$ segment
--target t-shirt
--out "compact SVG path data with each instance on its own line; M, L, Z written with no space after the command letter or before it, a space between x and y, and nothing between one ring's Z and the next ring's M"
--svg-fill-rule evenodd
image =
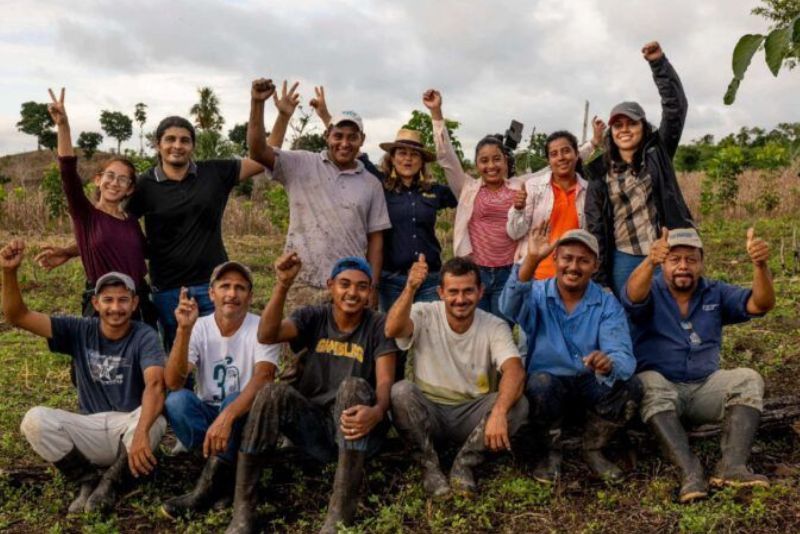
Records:
M549 242L552 243L558 240L565 233L570 230L580 228L579 219L575 200L578 188L574 186L567 191L556 184L552 182L551 186L554 194L554 200L549 223ZM552 254L541 261L537 267L534 277L537 280L547 279L556 275L555 264Z
M164 290L207 283L214 268L228 259L223 243L221 228L223 214L231 190L239 182L240 160L210 160L193 163L186 177L180 181L168 180L161 170L155 167L141 175L127 208L130 213L138 217L144 216L148 248L150 255L150 276L153 287L158 290Z
M144 285L147 272L145 261L145 238L138 221L135 217L120 219L98 209L87 198L77 171L77 157L59 157L59 162L62 184L67 201L76 241L87 278L91 286L103 275L112 271L121 272L130 276L139 288Z
M223 337L213 314L198 319L192 330L188 351L188 361L197 367L197 391L201 400L208 403L218 405L230 394L241 392L250 380L256 364L260 362L268 362L279 366L280 344L262 344L258 342L257 335L259 316L249 312L239 329L231 337Z
M304 263L297 280L317 288L325 288L333 265L340 258L347 256L365 256L369 234L391 228L382 185L365 169L363 163L357 160L355 169L341 170L327 157L327 152L315 153L299 150L294 151L276 150L277 158L273 171L273 178L285 187L290 202L289 226L284 249L296 252Z
M291 349L297 353L306 350L301 356L301 374L295 386L297 390L314 404L327 409L332 408L340 384L346 377L361 377L374 386L376 382L375 369L375 361L381 357L397 351L396 341L384 335L385 315L366 308L362 321L354 331L347 333L339 331L334 321L332 305L299 308L290 317L300 335L291 342Z
M508 236L506 229L509 209L513 204L516 191L506 185L494 191L485 186L481 186L475 199L472 215L468 224L469 237L472 244L472 255L475 262L482 267L501 267L513 264L517 242Z
M113 341L102 336L99 318L51 317L52 337L48 340L49 350L72 356L78 393L80 413L89 414L114 411L129 412L139 408L144 390L144 370L152 366L164 367L165 354L155 330L144 323L131 320L131 331L121 339Z
M467 331L460 334L453 331L447 321L444 301L433 302L420 302L412 304L411 317L415 329L411 338L397 338L397 345L402 350L414 349L414 382L428 399L439 404L455 405L470 401L497 390L498 382L498 372L506 360L520 357L509 327L505 321L483 310L476 309L473 323Z

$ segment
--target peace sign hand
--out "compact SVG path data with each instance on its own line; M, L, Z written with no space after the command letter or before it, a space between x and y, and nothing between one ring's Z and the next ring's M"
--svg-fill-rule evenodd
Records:
M59 126L68 124L68 120L64 104L65 96L65 88L62 87L60 93L60 98L57 99L52 89L47 88L52 102L48 104L47 109L55 125Z
M309 104L320 118L326 125L330 121L331 115L328 109L325 94L324 86L315 87L314 86L315 97L310 100Z

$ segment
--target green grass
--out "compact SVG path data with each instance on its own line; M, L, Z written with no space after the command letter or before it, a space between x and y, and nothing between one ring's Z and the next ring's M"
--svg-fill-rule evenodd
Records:
M624 451L611 451L616 459L628 464L628 480L616 488L586 478L586 467L575 450L566 453L563 482L556 488L541 485L529 477L534 457L529 451L495 458L479 470L480 496L474 499L455 498L442 502L428 502L420 485L420 473L396 441L391 443L388 452L370 463L367 487L359 507L357 524L348 532L575 532L800 532L800 495L795 438L788 432L760 437L752 465L771 476L774 485L766 490L718 491L706 502L685 506L676 504L677 471L662 461L651 440L637 445L633 465ZM49 353L44 341L0 323L0 390L4 395L0 408L0 532L222 532L230 519L230 510L215 512L173 524L157 512L163 499L191 488L202 463L190 456L173 458L162 455L158 475L123 498L115 514L109 517L85 516L66 518L65 510L75 491L33 453L18 430L26 409L39 404L75 410L77 399L69 380L69 359ZM790 243L794 221L787 219L761 220L755 228L774 246L772 264L778 296L778 307L764 319L728 328L724 337L724 367L752 366L764 374L770 396L796 393L800 352L800 277L782 272L777 253L781 238ZM320 468L291 454L264 471L265 502L258 509L266 531L314 532L321 525L332 481L333 467ZM32 239L20 279L29 308L54 313L78 313L83 271L77 261L47 274L32 267L31 259L45 239ZM744 248L747 221L723 221L704 224L708 276L749 285L751 270ZM281 244L280 236L227 236L230 256L251 265L256 277L255 311L266 303L272 283L272 264ZM718 440L714 437L693 444L709 470L718 457ZM50 236L50 240L67 240L66 236Z

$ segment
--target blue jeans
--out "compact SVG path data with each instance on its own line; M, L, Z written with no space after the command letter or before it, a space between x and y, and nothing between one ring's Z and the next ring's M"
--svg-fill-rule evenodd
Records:
M509 322L510 326L514 323L510 321L500 312L499 299L511 271L511 265L500 267L480 267L480 275L483 288L483 296L479 302L478 307L483 310L493 314Z
M407 275L382 271L380 281L379 290L380 306L382 311L387 312L398 298L406 286L407 280ZM429 274L415 294L414 302L431 302L439 300L437 289L439 285L440 276L438 272Z
M175 310L178 305L181 288L157 291L154 289L152 295L152 300L157 310L162 339L167 354L169 354L175 338L177 327L177 323L175 317ZM188 287L189 295L197 301L200 316L205 316L214 312L214 305L208 294L209 285L207 283Z
M170 392L166 399L164 410L167 419L178 439L187 449L193 450L202 448L207 430L220 413L238 397L239 393L231 394L224 399L219 407L202 401L196 394L187 389ZM241 439L241 435L247 416L240 418L234 422L226 450L219 457L231 463L235 462Z
M630 275L647 256L645 255L632 255L618 250L614 250L611 282L613 293L619 298L624 287ZM654 271L654 276L660 276L661 270L660 266Z
M617 380L612 387L599 382L593 373L586 373L575 376L560 376L545 372L533 372L528 377L525 393L530 403L530 415L532 423L539 426L550 426L563 419L566 414L577 409L583 412L590 410L606 420L617 422L627 421L626 403L633 400L638 407L643 395L643 388L638 378L634 377L626 381Z

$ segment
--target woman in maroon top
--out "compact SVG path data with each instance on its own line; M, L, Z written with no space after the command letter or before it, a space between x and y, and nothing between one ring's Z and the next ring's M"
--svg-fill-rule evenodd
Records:
M64 103L64 88L58 98L49 90L52 101L47 108L58 130L58 153L62 184L67 200L77 244L87 279L87 286L83 296L82 309L84 316L96 315L91 299L96 279L111 271L126 273L136 282L139 305L134 317L156 327L156 314L149 297L150 289L145 279L147 272L145 261L145 238L136 218L128 216L122 207L135 188L136 168L127 158L117 157L105 162L94 177L94 182L97 187L98 197L94 205L86 196L77 168L77 158L73 150L70 129Z

